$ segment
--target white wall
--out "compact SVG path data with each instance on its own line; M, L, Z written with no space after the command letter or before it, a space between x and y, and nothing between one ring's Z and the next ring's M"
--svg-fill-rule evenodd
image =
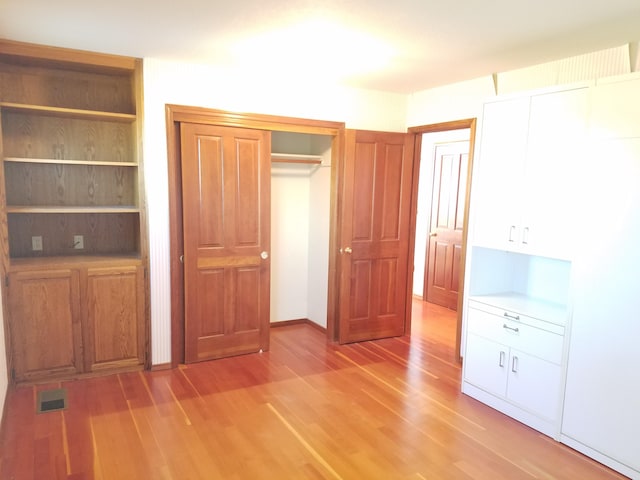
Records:
M310 180L308 174L309 166L297 167L293 165L281 164L274 164L272 168L271 187L271 309L270 318L272 322L304 318L308 317L308 277L309 233L308 224L310 204Z
M348 128L394 131L404 131L407 114L407 99L406 95L333 87L315 84L312 78L281 78L276 75L261 75L254 78L236 76L227 71L204 66L166 61L149 58L144 60L144 163L150 242L151 326L152 363L156 365L171 362L169 248L168 185L165 111L165 104L192 105L232 111L258 113L345 122Z

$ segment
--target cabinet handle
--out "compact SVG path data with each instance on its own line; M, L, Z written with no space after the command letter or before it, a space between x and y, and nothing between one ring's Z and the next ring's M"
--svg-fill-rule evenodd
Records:
M519 315L512 315L507 312L504 312L503 316L510 319L514 320L519 321L520 319Z
M517 356L513 356L512 361L512 367L511 371L514 373L517 373L518 369L518 358Z
M499 364L500 367L504 367L504 363L505 361L506 355L504 351L500 351Z
M510 327L509 325L505 324L503 324L503 328L514 332L517 333L519 332L519 327Z
M529 227L525 227L523 230L522 240L522 244L527 245L528 243L528 241Z
M515 234L516 226L514 225L513 224L510 228L508 241L513 243L514 241L514 232Z

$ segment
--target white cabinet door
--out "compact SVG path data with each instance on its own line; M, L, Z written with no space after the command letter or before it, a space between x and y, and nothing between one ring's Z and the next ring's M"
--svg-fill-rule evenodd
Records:
M535 414L550 420L558 419L560 400L561 376L561 370L559 366L517 350L511 349L508 370L508 380L507 397L513 402Z
M640 443L638 436L640 429L640 349L638 343L640 334L640 138L602 142L595 145L582 170L582 182L585 194L581 239L577 246L578 251L573 265L575 292L566 384L562 434L635 470L640 479Z
M524 187L521 193L523 200L522 223L520 229L519 246L522 252L542 256L570 259L575 241L574 213L577 206L575 186L586 147L586 122L588 110L588 89L582 88L532 96L531 100Z
M477 164L472 191L472 213L474 220L473 243L482 246L506 250L514 248L518 234L516 230L519 223L522 178L523 176L529 112L529 97L494 102L485 104L483 113L480 158Z
M625 138L640 137L640 75L636 73L630 77L610 79L605 81L599 80L597 87L593 89L591 97L590 128L590 135L596 139Z
M465 356L465 380L474 385L488 392L501 397L506 396L507 371L509 348L496 342L474 334L468 334Z

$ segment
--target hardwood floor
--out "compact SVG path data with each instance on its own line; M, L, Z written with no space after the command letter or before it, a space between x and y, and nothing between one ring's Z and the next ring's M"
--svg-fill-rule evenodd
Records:
M600 480L625 478L599 464L460 393L460 370L454 350L455 326L454 312L415 300L412 336L341 346L327 343L321 331L303 324L272 329L270 352L192 365L169 371L131 373L9 391L7 398L7 413L1 439L0 478L4 480L49 479L89 480L144 479L174 480L199 479L534 479ZM37 390L61 387L68 389L68 409L35 415Z

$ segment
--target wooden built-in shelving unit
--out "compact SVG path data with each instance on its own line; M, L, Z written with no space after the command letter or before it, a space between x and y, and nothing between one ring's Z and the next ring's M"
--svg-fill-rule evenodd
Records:
M141 133L141 61L137 59L0 41L0 149L2 160L0 172L0 232L2 243L2 267L6 285L5 318L8 325L9 364L13 378L19 382L72 376L99 371L114 371L144 366L148 341L146 220L140 143Z

